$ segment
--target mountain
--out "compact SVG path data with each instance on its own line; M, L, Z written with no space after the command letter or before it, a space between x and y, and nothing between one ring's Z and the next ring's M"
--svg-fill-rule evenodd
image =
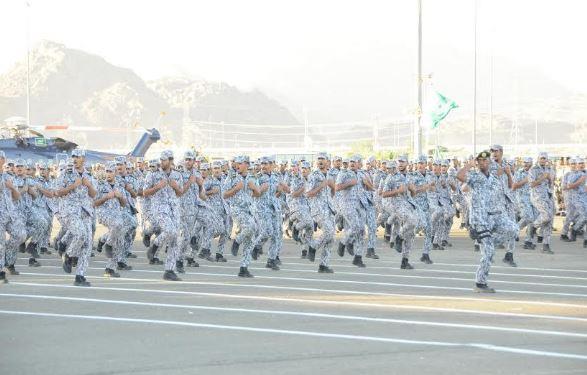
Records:
M138 127L151 127L156 124L161 128L164 138L171 142L189 144L183 135L182 121L187 113L193 121L231 122L263 124L299 124L298 120L284 107L259 91L244 92L223 82L212 82L182 78L166 78L150 82L146 82L131 70L113 65L96 55L69 48L59 43L43 41L30 52L30 65L31 125L64 124L78 127L89 126L106 128L115 131L126 132L126 138L111 132L100 133L101 137L94 137L88 147L105 148L128 148L137 136L133 132ZM20 61L11 70L0 76L0 120L16 115L26 115L26 61ZM82 132L69 131L59 134L80 142L83 146L89 135Z

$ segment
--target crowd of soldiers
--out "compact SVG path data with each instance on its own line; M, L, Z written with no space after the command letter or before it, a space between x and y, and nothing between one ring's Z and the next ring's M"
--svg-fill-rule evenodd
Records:
M469 231L474 251L481 251L481 261L476 275L475 292L495 292L486 282L496 249L505 249L504 263L515 268L514 254L517 241L523 242L523 249L533 250L542 242L542 252L553 254L551 244L555 206L553 194L555 171L546 153L539 153L536 163L529 157L517 161L504 159L502 146L494 146L467 160L432 159L422 156L410 161L405 155L392 160L363 159L359 154L345 159L325 153L315 154L313 163L303 158L284 162L268 155L253 161L243 155L210 162L188 150L178 161L171 150L163 151L158 159L146 161L140 158L131 161L121 156L106 164L86 165L84 149L75 149L67 161L54 167L42 161L35 164L21 159L9 160L0 152L0 282L7 282L6 273L18 275L15 265L18 253L28 253L30 267L40 267L40 254L51 255L51 248L60 256L64 273L75 273L74 286L90 286L85 277L93 252L103 253L107 260L103 276L120 277L119 271L130 271L129 259L137 257L132 251L135 238L140 234L150 265L164 265L163 280L179 281L178 273L185 273L184 267L199 267L198 261L226 262L226 244L234 257L241 253L239 277L253 277L248 266L266 252L266 268L280 270L284 236L291 237L298 247L302 258L314 263L318 254L318 273L333 273L330 263L332 249L342 258L347 252L352 258L352 264L360 268L366 267L364 258L379 259L377 242L378 226L383 228L383 243L401 254L401 269L411 270L410 256L414 249L416 236L423 236L420 261L432 265L431 250L444 250L452 245L450 239L454 218L460 218L460 227ZM572 242L583 234L587 220L587 176L584 159L572 158L572 168L561 180L567 213L560 240ZM105 228L104 233L96 237L97 223ZM59 222L58 231L53 231L54 224Z

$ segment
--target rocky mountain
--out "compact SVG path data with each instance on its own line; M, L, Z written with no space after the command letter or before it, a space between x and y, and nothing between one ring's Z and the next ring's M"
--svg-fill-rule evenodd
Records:
M30 65L31 123L36 125L63 124L79 127L87 126L108 128L114 131L127 132L127 137L120 137L114 132L95 133L100 135L92 138L91 147L104 148L127 148L137 135L129 136L129 132L139 127L151 127L157 124L168 141L178 143L182 138L182 122L186 115L192 120L265 124L298 124L298 120L285 108L259 91L244 92L223 82L211 82L181 78L167 78L147 83L131 70L113 65L101 57L45 40L35 47L30 53ZM0 76L0 120L16 115L26 116L26 61L19 61L11 70ZM88 135L81 132L70 131L60 134L83 144Z

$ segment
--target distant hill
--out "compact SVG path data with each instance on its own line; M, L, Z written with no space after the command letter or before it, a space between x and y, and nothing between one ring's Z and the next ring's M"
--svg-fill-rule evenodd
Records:
M116 129L134 129L138 127L152 127L158 122L161 114L166 113L160 120L159 126L168 141L179 143L182 139L181 123L187 113L192 120L265 124L299 124L298 120L284 107L259 91L244 92L223 82L196 81L184 78L168 78L146 82L131 70L113 65L101 57L45 40L37 45L30 53L31 87L31 123L40 125L51 124L67 124L71 126L93 126ZM26 62L20 61L11 70L0 76L0 121L14 115L26 116ZM90 143L91 147L128 147L138 136L131 134L130 139L108 132L106 136L93 137L93 133L82 134L70 131L59 134L71 138L81 144Z

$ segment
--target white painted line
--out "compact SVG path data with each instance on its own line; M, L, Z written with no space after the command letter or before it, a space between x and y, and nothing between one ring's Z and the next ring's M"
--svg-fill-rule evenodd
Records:
M472 348L500 352L504 352L544 357L549 357L582 360L587 360L587 356L576 354L535 350L524 349L512 347L499 346L482 343L460 343L436 341L412 340L385 337L352 335L306 331L274 329L229 325L223 325L164 320L128 318L108 316L88 315L62 314L22 311L0 310L0 314L42 317L63 318L102 321L114 321L119 322L178 326L234 331L279 334L296 336L341 339L360 341L381 342L398 344L427 346Z
M587 273L587 270L575 269L551 268L529 267L516 267L516 269L521 270L553 271L554 272L566 272ZM434 262L434 265L457 267L470 267L477 268L479 264L456 263L452 263ZM373 262L378 262L400 264L397 260L380 259ZM332 260L335 263L340 262L346 259L350 262L351 258L336 258L333 256ZM492 265L491 269L495 268L500 269L511 269L512 267L508 266ZM280 259L295 259L299 260L301 257L280 256Z
M583 338L587 338L587 334L557 331L513 328L494 326L467 324L461 324L427 321L406 320L382 318L375 318L362 316L301 312L295 311L273 310L234 308L194 305L190 305L146 302L121 300L69 297L42 295L0 293L0 296L17 298L51 300L85 302L139 306L158 307L165 307L196 310L203 310L246 313L277 315L284 315L302 317L322 318L374 322L441 327L508 332L513 333L518 333Z
M393 297L403 297L427 299L453 300L477 301L491 303L499 302L509 304L513 303L524 304L551 306L568 307L586 309L587 305L552 302L516 300L504 299L484 298L449 296L420 295L396 293L377 292L337 289L309 288L303 287L251 284L217 283L213 282L193 281L182 280L179 284L207 285L228 286L232 286L236 287L245 286L264 289L273 289L290 290L314 292L322 292L343 294L366 295ZM111 279L118 283L121 280L140 280L150 282L158 282L163 283L163 280L140 278L133 278L127 277L123 278ZM39 276L54 276L59 277L60 275L45 273L24 273L23 271L22 275ZM201 273L196 274L192 273L187 273L191 275L210 275L217 276L218 274ZM95 276L87 276L93 278L111 280L107 278ZM145 272L158 273L157 271L143 271Z
M440 286L420 284L409 284L366 281L342 280L318 278L284 277L274 276L255 276L256 279L280 280L293 281L301 281L317 283L334 283L360 285L368 285L405 287L423 289L448 290L467 291L471 291L473 288ZM587 298L587 294L569 293L514 290L501 289L498 291L502 293L523 294L574 297ZM223 274L200 272L195 273L186 271L185 275L198 275L220 277L228 277L235 278L236 276L232 274ZM156 270L146 270L134 268L131 272L156 273L162 273L162 271ZM224 268L234 270L235 268L227 266L209 266L207 267ZM102 268L88 267L88 269L98 270L102 270ZM275 272L264 268L258 268L258 270ZM62 268L57 266L44 266L47 268ZM473 279L470 283L473 284Z
M559 276L553 275L533 274L515 273L491 272L492 282L515 283L525 284L519 282L503 280L494 280L494 276L501 276L527 278L542 278L581 281L587 281L587 277ZM406 271L399 270L399 267L379 266L374 266L369 262L366 270L377 270L377 269L401 272L404 274L373 274L362 272L335 272L338 274L343 274L385 276L408 277L425 277L423 276L405 275ZM413 273L439 273L460 274L475 275L475 271L465 271L437 269L430 266L418 265L415 269L408 272ZM305 272L315 272L317 263L311 263L287 262L284 266L311 266L311 268L296 271ZM587 288L587 285L551 284L539 284L537 285L565 286ZM346 268L358 270L356 266L347 264L336 264L336 268ZM133 260L129 264L145 266L149 264L145 261L139 261ZM454 278L441 278L439 279L460 280L465 280L469 281L473 278L462 279ZM93 259L91 263L106 263L106 261ZM212 266L213 263L204 262L200 266ZM59 259L40 259L48 261L62 261ZM292 269L281 268L285 271L295 271ZM19 260L28 261L28 258L19 258ZM531 285L536 285L536 283L525 282ZM430 277L428 278L438 279L439 277ZM513 268L508 269L517 270L520 268ZM22 265L26 265L24 262Z
M371 303L362 302L340 301L283 297L273 297L253 295L220 293L154 289L136 288L102 287L100 286L92 286L91 289L81 289L86 293L92 290L102 290L126 292L138 292L156 294L185 295L202 296L219 298L253 300L263 301L314 304L338 306L367 307L371 308L373 307L390 309L409 310L416 310L479 315L521 318L527 319L531 318L568 321L587 322L587 318L571 317L567 316L551 315L516 313L450 308L431 307L418 305ZM72 285L64 285L35 283L13 282L9 285L33 286L38 287L74 289L79 291L79 288ZM243 287L248 287L257 288L257 287L274 289L274 287L242 284L229 284L186 282L178 282L185 284L196 284ZM278 287L278 289L293 289L285 287ZM302 290L311 291L310 287ZM120 278L124 281L129 279ZM293 288L296 290L303 288ZM152 281L150 278L145 280ZM332 290L335 293L339 291Z

